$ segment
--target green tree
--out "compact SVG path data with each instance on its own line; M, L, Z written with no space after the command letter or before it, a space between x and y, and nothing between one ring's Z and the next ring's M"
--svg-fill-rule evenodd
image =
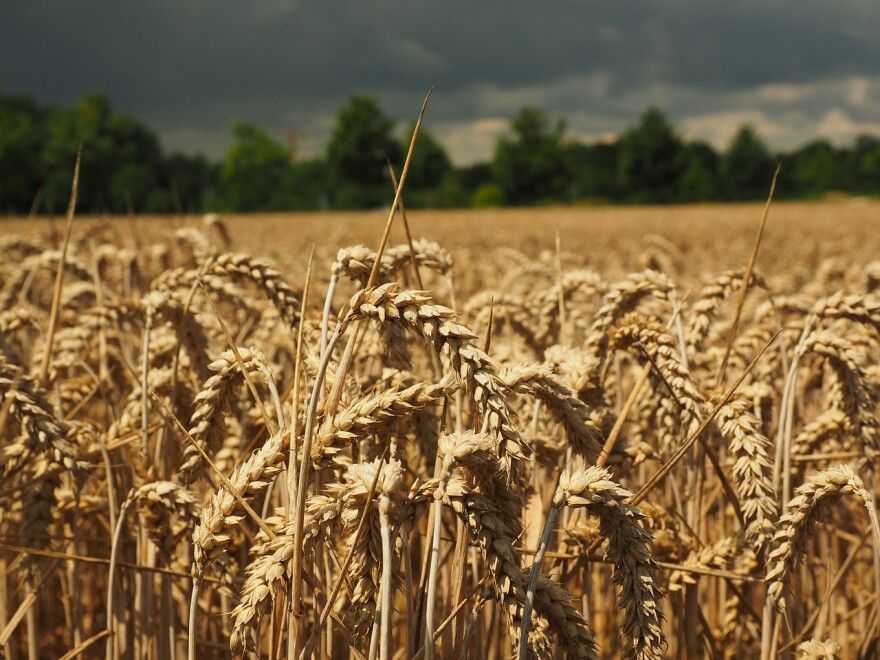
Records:
M136 120L125 115L115 113L110 116L106 129L109 135L106 162L110 164L106 171L107 192L102 201L111 211L120 212L130 204L134 204L134 210L142 212L153 212L169 210L170 191L166 182L162 181L163 156L157 136L149 129Z
M740 127L722 157L721 168L724 189L729 200L752 200L767 197L774 170L773 161L765 144L751 126L745 125Z
M852 171L853 187L857 192L871 194L880 194L880 138L872 136L863 135L856 139L851 155L852 163L851 169Z
M842 174L844 167L843 159L828 140L816 140L802 147L791 155L793 174L798 193L811 197L817 197L829 191L840 189L844 183L844 178Z
M77 149L81 145L83 154L78 190L79 208L95 212L123 212L130 208L138 212L160 210L167 202L167 191L160 195L161 151L158 140L153 132L131 117L114 113L106 94L90 93L81 98L72 109L54 108L47 113L41 161L45 173L44 206L51 212L60 212L67 206Z
M680 186L680 201L687 202L702 202L714 200L718 198L719 156L711 146L705 142L695 141L685 145L683 152L684 166Z
M515 205L521 205L542 202L561 202L570 180L563 139L565 124L561 118L552 123L539 109L526 107L510 122L512 136L500 138L497 142L492 167L493 174L502 191L506 202Z
M163 182L167 183L171 197L171 204L175 211L183 213L195 213L207 210L206 201L211 195L216 193L220 168L202 155L191 156L182 154L173 154L163 160Z
M387 167L388 160L395 164L400 161L400 146L393 136L394 122L383 114L375 98L367 95L354 95L337 114L336 122L326 149L327 166L332 188L333 205L339 207L369 207L378 205L392 198Z
M291 208L303 210L315 210L328 208L329 201L327 181L328 177L326 162L322 159L310 159L294 162L284 185Z
M459 172L453 169L445 176L436 190L436 199L433 206L437 208L467 208L470 204L470 197L463 183Z
M452 171L453 167L448 155L443 146L422 126L412 156L404 190L407 205L417 207L428 207L437 206L440 200L440 193L439 189L444 180ZM408 127L401 145L401 154L405 154L408 149L415 124Z
M441 186L441 200L439 206L450 208L464 208L474 206L474 195L484 185L491 184L498 188L494 181L490 162L479 162L455 168L445 179Z
M498 184L492 183L486 183L479 186L471 197L471 206L475 208L493 208L503 206L505 202L504 192Z
M574 201L583 200L599 201L619 199L620 191L617 172L618 166L619 144L615 143L584 144L574 143L567 146L566 153L570 175L570 187L565 197Z
M26 213L32 205L42 185L43 173L40 160L44 130L44 113L30 98L19 96L0 96L0 212L17 213Z
M461 184L465 191L472 195L481 185L487 183L493 183L493 178L491 164L486 162L479 162L473 164L464 166L458 169L456 173Z
M177 209L190 212L201 210L204 198L216 185L217 167L203 157L176 155L166 158L154 133L136 119L114 111L108 97L101 93L87 93L71 107L40 107L31 98L0 95L0 211L24 213L38 200L41 210L53 213L63 212L68 203L77 150L82 145L83 152L78 194L78 209L83 212L167 212Z
M220 196L224 207L232 211L280 210L287 207L285 183L289 179L291 168L291 153L286 147L275 141L262 129L245 122L235 122L231 129L235 142L229 147L219 176L221 189Z
M684 169L683 144L664 114L656 108L651 108L643 114L638 124L624 133L622 137L618 165L618 172L625 200L638 202L669 203L677 200L680 182Z

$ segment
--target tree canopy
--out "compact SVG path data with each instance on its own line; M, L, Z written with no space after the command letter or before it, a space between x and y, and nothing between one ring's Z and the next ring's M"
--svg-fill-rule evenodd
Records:
M683 155L684 147L683 143L664 114L656 108L650 108L642 116L638 124L625 132L621 139L619 161L619 174L623 195L632 201L643 202L666 203L678 200L679 185L685 166Z
M236 211L373 208L389 204L393 197L387 163L400 173L414 126L401 131L372 95L354 94L339 110L323 153L305 156L280 143L268 130L243 120L231 123L231 144L218 162L199 155L165 154L154 131L136 119L115 110L106 94L88 93L70 107L40 105L31 98L0 93L0 213L63 212L68 202L76 151L83 145L78 208L91 213ZM424 125L414 150L403 198L409 207L446 207L594 203L663 203L761 200L766 197L775 165L783 163L776 194L781 198L813 198L837 192L880 196L880 136L862 135L847 147L817 138L789 152L773 152L753 126L741 126L723 151L701 141L683 139L661 109L651 108L616 138L588 142L566 135L565 119L551 119L537 107L524 107L511 118L507 131L497 139L490 161L454 165L441 140Z
M510 122L511 135L500 138L497 142L492 167L497 182L501 189L504 201L513 205L531 204L559 200L568 186L568 166L563 141L565 122L561 118L551 122L547 116L537 108L525 107Z
M393 138L394 121L384 115L374 97L363 95L353 95L346 106L340 109L326 149L327 168L332 184L333 205L341 207L367 207L381 204L388 196L389 185L388 162L397 163L400 157L400 144Z
M279 210L286 207L284 196L284 185L289 177L292 167L292 153L284 146L276 142L263 130L251 124L243 122L237 122L230 128L235 140L227 151L225 161L220 172L220 182L222 187L224 205L232 211L242 211L254 208L261 208L269 210Z
M765 144L751 126L745 124L737 132L721 159L721 173L725 184L726 194L729 199L735 200L754 199L767 195L774 168L773 160Z

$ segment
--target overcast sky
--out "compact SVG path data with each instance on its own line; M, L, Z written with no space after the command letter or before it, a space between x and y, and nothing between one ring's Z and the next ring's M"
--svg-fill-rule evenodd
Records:
M427 127L444 143L458 164L489 157L495 139L518 109L529 104L566 119L570 136L591 140L607 138L632 124L649 105L663 109L685 137L705 139L722 148L740 124L750 122L773 147L788 148L820 135L844 144L863 131L880 135L880 0L600 0L596 1L444 0L399 2L360 0L5 0L0 8L0 91L30 94L42 102L71 103L88 90L105 90L118 110L133 114L157 130L166 149L221 155L229 142L229 124L237 119L258 123L280 139L296 133L301 153L320 151L339 107L356 91L375 95L384 111L405 125L415 118L427 88L436 85L426 116Z

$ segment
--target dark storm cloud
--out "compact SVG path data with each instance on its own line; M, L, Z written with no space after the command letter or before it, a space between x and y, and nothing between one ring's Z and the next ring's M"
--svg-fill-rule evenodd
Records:
M335 111L354 90L376 93L387 112L403 120L413 117L428 85L437 84L428 117L440 133L459 141L459 159L489 148L502 122L524 104L538 105L552 115L567 115L573 132L590 136L621 129L651 103L666 108L677 122L712 140L727 117L751 116L755 123L769 126L787 111L795 131L814 129L837 110L837 126L848 125L853 131L873 118L880 105L880 4L874 0L743 0L731 4L690 0L538 3L518 0L471 2L317 2L214 0L123 2L116 0L6 2L0 12L0 83L5 91L31 93L41 100L69 103L89 89L107 90L116 106L158 127L168 147L222 149L229 123L238 117L281 131L294 128L305 135L306 147L316 148L325 136Z

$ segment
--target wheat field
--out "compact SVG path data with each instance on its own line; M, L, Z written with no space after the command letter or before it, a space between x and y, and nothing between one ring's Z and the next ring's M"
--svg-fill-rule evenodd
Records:
M753 270L749 269L764 205L409 213L394 220L387 246L379 247L388 212L188 218L75 218L69 228L64 220L0 220L0 650L4 658L558 658L877 658L880 635L880 543L874 471L880 440L880 203L860 202L773 204Z

